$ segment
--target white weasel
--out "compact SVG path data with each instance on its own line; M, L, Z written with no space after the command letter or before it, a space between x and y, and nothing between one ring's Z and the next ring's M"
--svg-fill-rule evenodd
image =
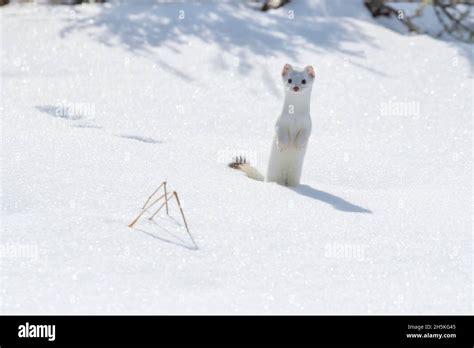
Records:
M281 185L290 186L295 186L299 184L301 175L304 158L309 137L311 133L312 125L310 113L310 100L312 87L315 76L315 71L312 66L308 66L302 70L295 70L290 64L286 64L283 69L282 74L282 78L285 90L285 96L283 109L275 125L275 132L269 160L266 178L261 174L242 157L236 158L228 166L243 171L250 178L261 181L276 182Z

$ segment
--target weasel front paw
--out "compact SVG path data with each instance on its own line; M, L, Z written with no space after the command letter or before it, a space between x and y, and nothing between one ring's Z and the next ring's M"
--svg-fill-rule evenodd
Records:
M300 144L296 143L295 146L296 144L296 149L300 150L305 148L306 147L306 143Z
M309 136L308 132L305 130L300 130L297 134L296 138L295 139L295 146L297 149L301 149L305 148L308 142Z
M277 140L276 143L276 145L278 149L280 152L285 151L288 147L288 142L283 141L279 140Z
M287 149L289 145L290 137L289 131L288 129L283 127L277 126L276 129L276 138L275 136L277 149L281 152Z
M306 147L308 140L309 139L304 139L297 137L295 143L296 150L297 149L302 149Z

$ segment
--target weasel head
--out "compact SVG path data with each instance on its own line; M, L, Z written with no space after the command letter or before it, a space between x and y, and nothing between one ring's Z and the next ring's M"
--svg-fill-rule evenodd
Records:
M282 74L282 78L285 90L285 92L290 93L301 93L305 91L311 91L311 90L315 76L315 70L312 66L308 66L303 69L294 69L290 64L286 64L283 68Z

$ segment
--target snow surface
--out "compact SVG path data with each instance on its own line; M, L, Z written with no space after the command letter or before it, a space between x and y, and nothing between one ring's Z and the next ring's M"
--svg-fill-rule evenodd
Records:
M472 173L473 63L472 46L425 36L405 35L376 23L358 0L350 1L296 1L276 11L260 13L245 3L161 3L150 1L115 2L104 5L60 6L8 5L1 9L2 156L1 313L10 313L392 313L472 313ZM279 71L286 62L299 66L313 64L317 71L312 100L313 130L303 169L302 184L294 189L253 181L226 166L233 155L244 154L262 171L266 168L275 121L284 100ZM164 180L179 193L197 250L183 228L178 209L173 205L170 219L162 212L153 223L143 218L133 230L126 226L137 215L147 196Z

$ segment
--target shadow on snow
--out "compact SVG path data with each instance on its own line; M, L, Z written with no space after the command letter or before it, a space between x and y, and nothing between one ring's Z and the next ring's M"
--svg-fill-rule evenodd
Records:
M318 190L308 185L299 185L290 189L300 194L323 202L329 204L339 211L359 213L365 213L372 214L371 210L367 209L351 203L341 198L330 193Z
M107 6L101 6L99 14L74 20L60 32L62 38L73 32L95 27L100 29L92 34L95 39L108 46L119 45L138 54L151 53L153 47L165 47L175 54L182 54L182 47L189 46L189 40L197 40L218 45L222 51L230 54L239 59L238 72L245 75L255 68L263 69L267 67L255 64L254 56L268 59L277 54L283 54L297 64L307 64L299 60L299 51L306 51L321 53L335 51L343 56L366 59L364 51L347 48L347 43L364 42L377 48L371 36L352 19L344 15L337 17L327 17L317 8L297 7L302 4L296 2L286 10L265 13L252 9L244 3L195 2L185 3L160 3L155 1L135 2L130 1L121 3L112 3ZM164 69L183 79L190 79L189 74L154 54L153 58ZM224 69L229 68L219 55L214 60L221 63L216 65ZM287 10L294 10L295 18L291 18L286 14ZM359 60L358 65L363 68L374 69L364 65ZM363 6L358 4L358 11L364 11ZM375 70L377 74L386 75Z

